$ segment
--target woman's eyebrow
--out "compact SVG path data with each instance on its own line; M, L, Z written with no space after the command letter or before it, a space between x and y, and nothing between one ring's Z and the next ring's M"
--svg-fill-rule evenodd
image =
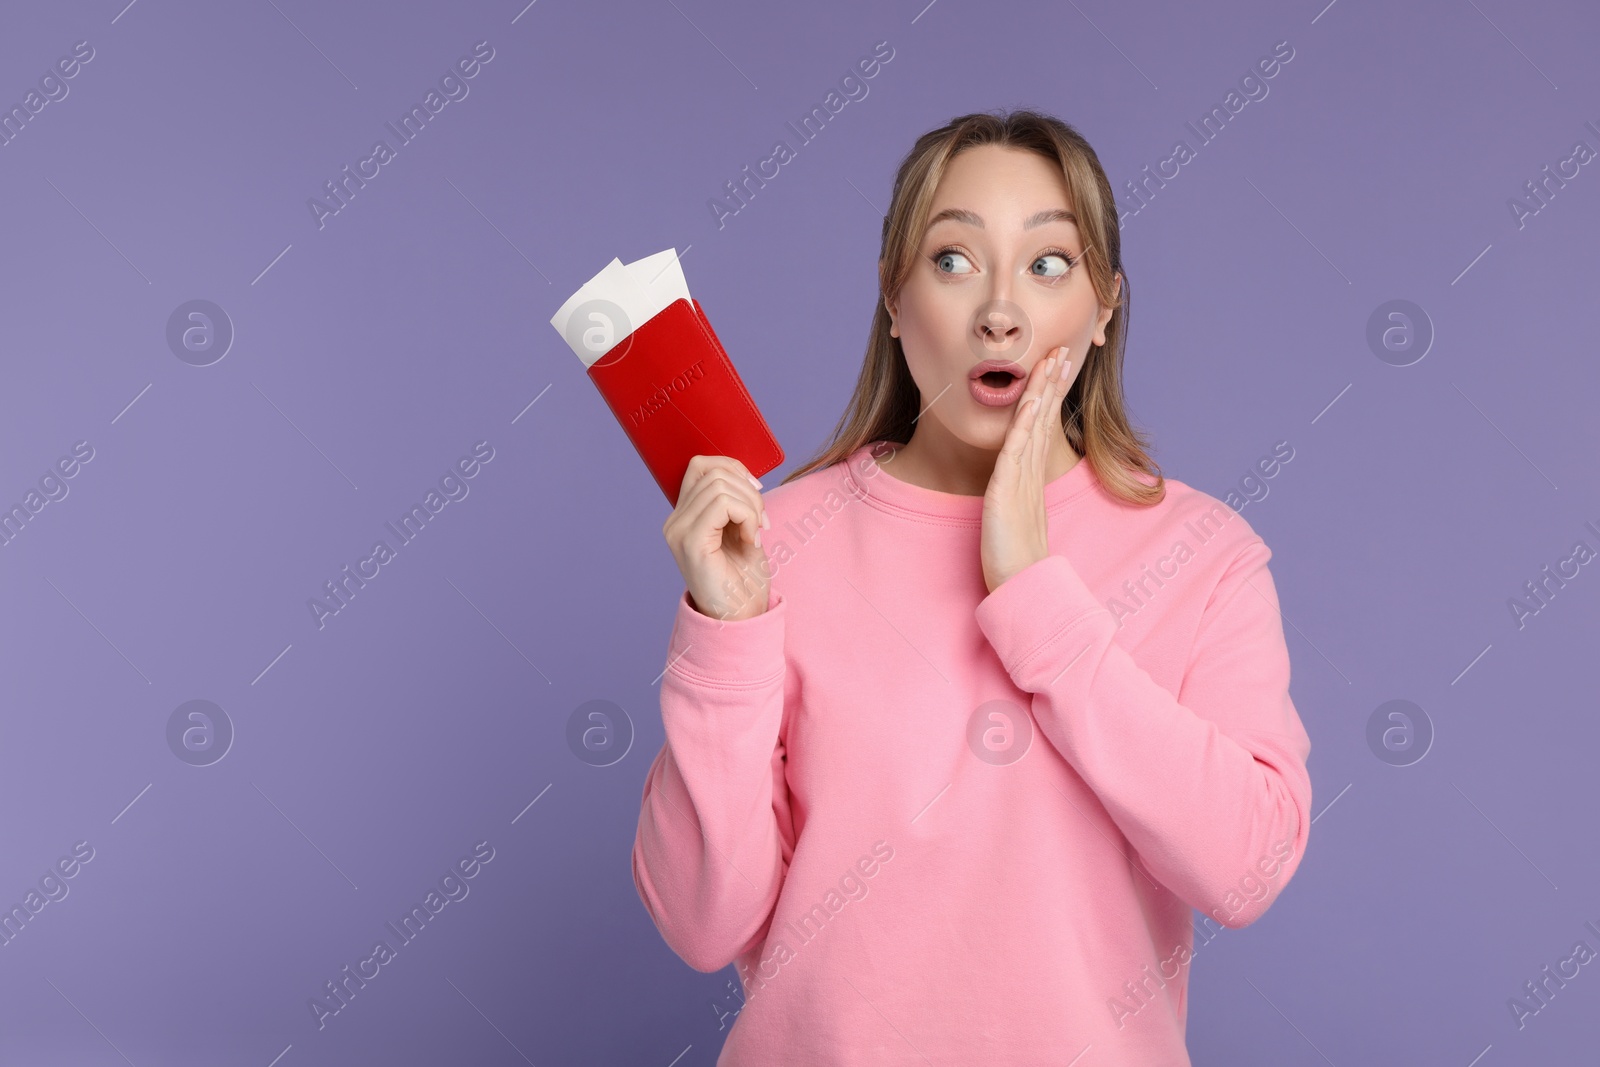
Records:
M958 208L948 208L933 216L928 223L928 230L941 221L955 221L965 223L984 230L985 225L981 216L971 210ZM1064 209L1055 208L1042 210L1029 217L1023 224L1023 229L1031 229L1052 222L1060 221L1076 225L1077 220L1075 214Z

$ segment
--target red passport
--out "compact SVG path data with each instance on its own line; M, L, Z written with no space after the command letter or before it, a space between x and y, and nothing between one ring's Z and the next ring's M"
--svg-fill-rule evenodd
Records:
M729 456L739 460L758 478L783 462L783 452L696 300L679 298L623 339L613 350L586 371L674 508L691 457L700 454Z
M674 250L668 250L628 265L616 260L564 304L551 321L584 363L588 375L672 506L676 506L690 459L697 454L735 457L758 478L782 463L785 455L696 300L689 295Z

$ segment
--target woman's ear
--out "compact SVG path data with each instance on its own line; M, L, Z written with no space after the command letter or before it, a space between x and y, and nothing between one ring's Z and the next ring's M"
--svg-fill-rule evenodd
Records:
M883 300L885 308L891 319L890 333L892 337L898 337L898 312L896 303L885 296ZM881 256L878 262L878 274L881 284L884 262Z
M1101 311L1097 319L1095 335L1093 344L1097 346L1104 346L1106 342L1105 328L1117 305L1120 301L1120 292L1122 280L1122 276L1119 272L1114 275L1113 305Z

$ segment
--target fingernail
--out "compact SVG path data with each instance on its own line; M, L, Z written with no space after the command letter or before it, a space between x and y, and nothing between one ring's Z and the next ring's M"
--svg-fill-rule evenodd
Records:
M764 510L761 515L760 525L765 529L770 529L771 525L769 515Z
M760 547L762 543L761 538L761 534L759 530L755 534L754 539L756 546Z
M762 484L758 479L751 475L746 475L755 488L759 489L763 488Z

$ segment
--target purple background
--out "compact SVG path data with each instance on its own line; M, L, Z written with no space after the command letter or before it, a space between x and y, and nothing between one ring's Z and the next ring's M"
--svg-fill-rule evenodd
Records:
M1242 512L1272 548L1319 811L1304 865L1265 919L1204 945L1193 964L1189 1041L1196 1064L1548 1063L1590 1053L1600 1036L1600 964L1588 966L1519 1031L1506 1002L1600 923L1600 871L1593 827L1600 574L1589 564L1520 629L1507 602L1581 540L1600 548L1595 418L1597 166L1587 165L1520 228L1507 203L1581 141L1600 149L1596 14L1577 3L1123 5L725 2L344 4L73 1L10 6L0 27L0 104L9 109L80 39L96 54L0 154L0 505L10 509L81 439L95 455L0 553L4 706L0 719L0 905L10 909L80 839L96 854L0 953L0 1061L9 1064L713 1064L733 970L700 975L669 952L636 895L628 865L644 773L662 742L657 687L681 579L660 534L668 505L547 319L604 262L678 247L691 285L789 455L768 486L822 443L855 382L875 293L874 261L894 168L917 135L963 112L1029 104L1074 122L1096 148L1118 193L1133 300L1126 389L1167 475L1222 497L1282 440L1295 454ZM415 541L319 630L306 604L481 439L495 455ZM483 839L496 858L322 1030L307 1002ZM306 204L481 40L495 49L469 88L320 229ZM191 767L168 748L167 720L194 698L221 705L237 733L224 760ZM237 333L224 359L192 367L167 345L168 317L193 298L220 304ZM637 731L624 759L596 768L568 747L568 717L591 699L618 704ZM1422 761L1393 767L1368 747L1368 719L1396 698L1417 703L1437 735ZM1419 304L1435 333L1425 357L1378 358L1368 320L1395 298ZM895 56L809 145L787 130L882 40ZM1282 40L1295 54L1209 145L1188 129ZM720 229L707 202L782 137L798 156ZM1125 187L1181 138L1197 155L1140 208Z

